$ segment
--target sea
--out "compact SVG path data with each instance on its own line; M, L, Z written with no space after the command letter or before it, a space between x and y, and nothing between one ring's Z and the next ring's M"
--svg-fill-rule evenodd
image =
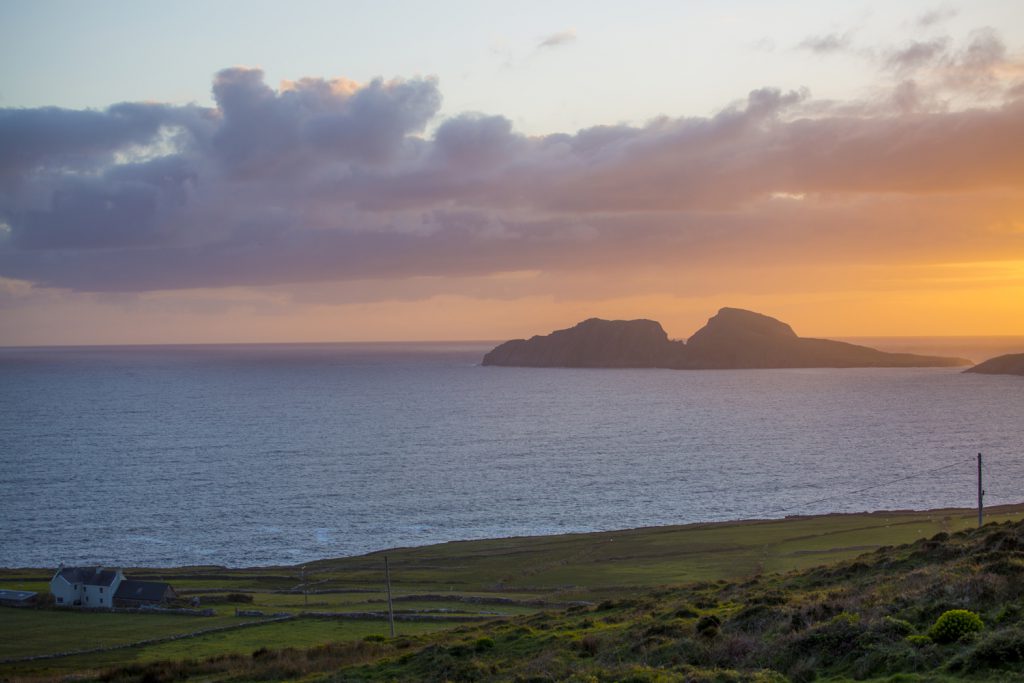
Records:
M36 567L92 563L114 566L282 566L397 547L470 539L551 534L837 512L975 506L977 497L977 455L982 452L987 505L1024 502L1024 377L964 374L958 369L820 369L703 371L500 368L480 366L492 343L459 343L0 348L0 567ZM890 350L951 353L977 360L1024 348L1024 339L914 339L857 340Z

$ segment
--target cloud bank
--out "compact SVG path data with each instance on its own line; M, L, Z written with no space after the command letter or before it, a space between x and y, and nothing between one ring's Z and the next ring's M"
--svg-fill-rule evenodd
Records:
M846 103L817 102L807 93L761 88L710 117L660 117L640 126L611 125L537 137L523 136L501 115L465 114L438 120L442 97L438 82L429 78L368 82L307 78L270 87L259 69L227 68L213 78L214 108L124 102L102 110L0 109L0 276L40 285L89 292L125 292L439 277L472 278L525 270L551 274L609 269L732 265L774 258L818 262L939 257L1002 248L1024 254L1024 234L1014 228L1024 206L1024 74L993 31L982 31L962 46L944 38L898 46L887 52L881 68L892 77L884 95ZM833 35L804 45L815 53L842 49L849 39ZM985 95L962 107L949 94L980 91ZM543 44L566 42L560 33Z

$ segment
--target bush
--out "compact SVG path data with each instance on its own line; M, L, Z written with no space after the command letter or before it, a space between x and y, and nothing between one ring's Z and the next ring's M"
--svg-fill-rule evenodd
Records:
M594 635L590 634L583 637L578 641L574 645L581 657L593 657L598 653L602 645L601 639Z
M697 621L696 628L699 634L708 638L712 638L718 635L721 624L721 620L716 615L704 615Z
M927 634L937 643L950 643L959 640L965 636L983 630L984 625L979 615L968 610L957 609L944 612L936 621Z
M996 616L996 622L1001 624L1017 622L1021 620L1022 612L1020 605L1012 603L1006 605L1000 610Z
M907 636L913 633L915 629L912 624L904 620L889 616L885 616L882 621L884 630L898 636Z
M912 635L908 635L905 639L907 643L916 647L922 647L932 643L932 639L927 635L914 634Z
M1016 668L1020 662L1024 662L1024 631L1017 629L1011 629L993 633L982 639L967 652L954 660L950 664L950 669L969 672L993 668Z
M862 641L868 631L856 614L842 613L825 622L820 623L791 637L784 645L778 648L776 656L777 667L787 671L802 660L813 660L823 667L831 666L845 659L854 659L862 654L866 646Z
M474 647L477 652L481 652L485 650L492 649L495 647L495 642L492 638L486 637L482 637L476 640Z
M790 616L786 611L765 604L755 604L744 608L734 615L729 621L730 630L734 629L753 634L764 633L775 627L782 627Z

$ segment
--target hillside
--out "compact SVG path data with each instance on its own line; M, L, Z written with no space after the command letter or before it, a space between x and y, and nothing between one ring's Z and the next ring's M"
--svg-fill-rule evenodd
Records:
M1024 353L1018 354L1009 354L996 357L985 361L964 371L968 373L989 374L1024 375Z
M736 308L723 308L686 342L670 340L660 324L652 320L610 321L593 318L567 329L525 340L511 340L498 346L484 356L482 365L544 367L714 369L796 368L825 367L947 367L971 364L966 359L883 352L872 348L836 341L798 337L789 325L765 315Z
M926 680L1024 680L1024 523L1006 523L953 534L941 533L908 545L888 547L838 565L736 582L703 582L558 613L544 613L448 636L376 664L346 669L324 679L333 681L440 680L533 681L808 681L816 678ZM972 615L942 616L949 610L967 610L977 615L977 631L970 629ZM952 629L960 618L968 625Z
M48 680L159 681L181 680L468 681L806 681L814 677L842 680L910 675L899 680L1024 680L1024 527L1019 506L990 511L994 519L1012 520L973 530L971 511L887 512L632 530L591 534L466 542L389 551L400 606L476 610L488 623L439 625L400 623L397 638L387 638L385 622L360 621L356 631L342 622L310 618L191 638L171 644L0 667L0 679ZM169 617L90 614L6 609L0 622L8 651L47 637L58 643L89 635L71 622L108 637L112 625L133 619L136 640L146 620L169 621ZM245 590L256 602L280 609L303 598L270 590L294 584L288 568L240 570L185 568L159 571L181 588ZM309 565L321 592L308 600L381 606L379 554ZM923 637L943 612L952 609L975 610L984 622L983 631L956 643L933 642ZM9 581L27 571L7 571ZM899 544L924 534L930 539Z

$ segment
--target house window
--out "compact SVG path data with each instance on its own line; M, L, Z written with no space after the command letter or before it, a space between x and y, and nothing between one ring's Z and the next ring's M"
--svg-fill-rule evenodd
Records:
M99 593L101 594L103 593L103 589L101 586L99 589Z
M63 603L63 601L64 601L62 597L58 597L57 599L57 603Z

